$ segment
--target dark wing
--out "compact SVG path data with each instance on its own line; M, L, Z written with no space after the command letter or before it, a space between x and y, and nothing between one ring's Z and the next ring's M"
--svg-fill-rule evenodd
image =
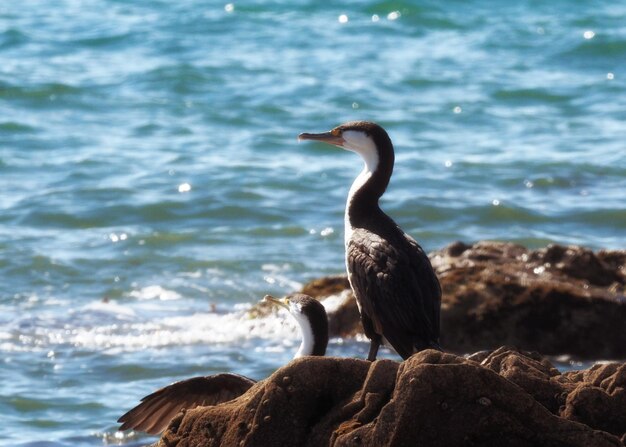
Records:
M142 399L141 403L119 418L118 422L122 423L120 430L133 429L155 435L162 432L167 426L174 416L184 409L192 409L199 406L216 405L236 398L245 393L255 382L243 376L227 373L197 377L176 382L158 390Z
M367 230L355 229L347 246L348 270L350 281L361 307L361 312L369 317L376 332L381 333L404 359L413 354L415 348L438 347L441 291L439 283L428 258L419 245L410 237L399 231L395 240L389 241Z
M425 314L428 319L430 330L429 346L439 348L440 324L440 315L442 291L439 281L427 255L419 244L413 238L406 234L403 234L412 248L411 253L411 263L419 281L423 293ZM435 346L431 345L434 341Z

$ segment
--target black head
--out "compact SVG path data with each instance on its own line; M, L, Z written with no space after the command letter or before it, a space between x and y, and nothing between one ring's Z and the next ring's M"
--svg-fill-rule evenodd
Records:
M311 140L320 141L347 149L359 153L367 162L368 152L375 149L379 156L383 155L382 151L393 153L393 146L387 133L382 127L375 123L367 121L352 121L340 125L327 132L319 133L303 133L298 136L298 140Z
M336 127L330 131L316 134L304 133L299 135L299 140L311 140L325 142L358 153L363 159L365 163L365 172L368 176L365 183L360 186L359 191L355 192L355 206L361 206L368 209L377 204L378 200L386 190L393 171L394 159L394 151L392 143L386 131L380 125L367 121L351 121ZM357 212L355 208L353 215Z

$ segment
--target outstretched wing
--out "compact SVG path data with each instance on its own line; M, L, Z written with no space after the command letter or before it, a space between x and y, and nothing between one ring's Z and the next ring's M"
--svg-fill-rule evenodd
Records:
M120 430L132 429L152 434L162 433L174 416L184 409L190 409L200 406L216 405L234 399L247 391L256 382L243 376L227 373L196 377L176 382L158 390L142 399L141 403L119 418L118 422L122 423Z
M408 358L415 350L438 346L441 291L439 283L427 256L417 242L400 231L394 241L387 240L372 232L361 229L355 229L347 246L348 271L351 283L362 311L372 321L372 325L377 333L382 334L403 358Z

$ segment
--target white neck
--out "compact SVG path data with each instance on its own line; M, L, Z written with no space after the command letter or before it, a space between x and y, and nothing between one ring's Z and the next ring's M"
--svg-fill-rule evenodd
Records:
M304 315L300 314L294 314L296 320L299 324L302 338L302 342L294 358L299 358L299 357L312 355L314 346L314 337L312 328L308 319Z
M366 165L362 172L357 176L352 185L349 191L344 215L344 228L345 232L344 241L346 245L347 245L352 235L353 228L352 228L349 217L349 210L354 196L359 189L368 181L372 174L367 165Z
M371 138L362 132L351 131L347 131L342 134L345 141L344 148L351 151L358 153L364 161L364 168L354 181L350 189L348 194L344 218L345 232L345 243L347 244L350 239L353 230L350 224L348 214L351 203L356 192L369 180L373 173L377 169L379 162L379 158L376 146Z

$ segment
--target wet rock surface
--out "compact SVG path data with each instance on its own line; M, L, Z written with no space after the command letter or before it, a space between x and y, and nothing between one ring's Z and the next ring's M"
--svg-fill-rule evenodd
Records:
M506 344L551 355L569 354L581 358L596 359L605 358L626 359L626 250L593 252L583 247L553 245L537 250L531 250L515 244L499 242L480 242L471 245L457 242L429 255L441 282L443 290L441 340L444 350L461 353L494 348ZM346 298L341 305L329 311L331 336L352 336L362 331L355 300ZM345 276L334 276L313 281L303 288L303 292L321 299L350 288Z
M159 442L159 446L411 446L419 445L436 446L621 446L626 432L626 365L617 363L597 365L587 370L561 374L546 360L537 354L502 347L494 351L478 353L468 358L429 350L416 354L401 364L387 359L371 363L355 359L307 357L293 361L253 387L237 399L214 407L201 407L176 416Z

